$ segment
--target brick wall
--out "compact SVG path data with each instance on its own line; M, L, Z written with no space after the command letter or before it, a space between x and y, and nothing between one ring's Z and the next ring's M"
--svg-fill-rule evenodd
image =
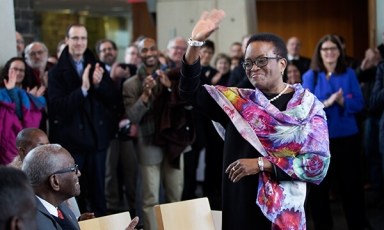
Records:
M25 42L26 45L32 41L34 40L35 35L34 31L36 31L36 29L34 23L34 13L33 4L34 0L14 0L15 22L16 30L22 34L24 38Z

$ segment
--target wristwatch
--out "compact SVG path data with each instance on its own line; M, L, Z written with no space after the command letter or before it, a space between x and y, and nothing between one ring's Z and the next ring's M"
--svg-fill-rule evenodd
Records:
M204 43L204 41L191 40L193 39L191 38L189 38L188 42L189 46L201 47Z

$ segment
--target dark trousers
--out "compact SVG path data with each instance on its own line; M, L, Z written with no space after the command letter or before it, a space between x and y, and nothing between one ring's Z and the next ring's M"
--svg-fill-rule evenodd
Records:
M81 194L77 197L76 197L80 211L81 213L88 212L94 212L96 217L106 215L106 205L104 189L105 187L105 169L106 153L106 149L104 150L100 150L96 152L81 152L71 153L74 159L77 165L78 163L81 174L79 180L81 188Z
M354 135L340 138L330 138L330 148L331 158L330 167L327 175L324 180L319 186L310 184L308 199L308 205L311 212L314 225L316 230L327 229L332 229L332 216L330 212L329 193L330 185L337 185L336 190L339 199L341 200L349 230L360 230L364 229L366 217L364 203L364 195L361 165L364 162L361 160L360 149L360 145L361 141L358 135Z

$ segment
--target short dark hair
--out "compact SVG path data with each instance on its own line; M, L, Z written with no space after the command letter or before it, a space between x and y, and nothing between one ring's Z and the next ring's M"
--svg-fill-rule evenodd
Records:
M286 45L283 39L276 35L271 33L259 33L252 35L249 39L246 46L248 47L250 43L259 41L264 42L271 42L275 48L274 53L278 56L287 60L287 50Z
M205 48L204 47L212 49L213 53L215 53L215 46L214 42L208 39L207 39L201 47L201 48Z
M66 32L66 37L69 38L69 30L73 27L82 27L86 29L85 25L76 23L75 24L71 24L67 27Z
M18 148L20 147L26 149L31 147L32 141L33 140L35 139L34 135L39 134L45 134L45 132L40 129L36 128L27 128L23 129L17 134L16 139L16 147Z
M0 229L8 229L9 224L12 220L12 218L17 217L23 220L29 219L30 223L35 223L36 207L36 202L33 190L27 178L26 174L16 168L1 166L0 167ZM30 226L31 230L34 226ZM25 224L28 225L27 221Z
M99 54L100 52L100 46L104 43L108 42L111 43L114 50L117 50L117 46L115 42L109 39L100 39L102 40L98 40L96 43L95 48L96 53Z

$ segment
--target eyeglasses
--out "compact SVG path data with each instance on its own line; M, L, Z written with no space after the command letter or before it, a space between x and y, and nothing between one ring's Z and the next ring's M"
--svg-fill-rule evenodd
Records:
M329 51L334 52L338 50L338 48L336 47L323 47L325 48L321 48L321 51L325 52Z
M60 170L57 171L51 174L51 175L58 174L62 174L70 172L75 172L75 174L78 174L79 171L78 166L76 163L74 166Z
M175 50L186 51L186 47L176 46L172 46L171 48Z
M25 69L21 69L16 67L14 67L10 68L10 69L16 72L18 72L25 73Z
M256 58L253 62L252 60L247 60L242 63L242 65L245 70L249 70L252 69L253 65L255 65L260 68L266 66L268 64L268 60L272 59L276 59L278 60L282 58L280 57L258 57L260 58Z
M113 51L116 50L114 48L110 47L106 48L105 48L99 51L102 53Z
M35 56L39 55L40 56L46 52L42 50L38 50L40 51L33 51L28 54L31 56Z

